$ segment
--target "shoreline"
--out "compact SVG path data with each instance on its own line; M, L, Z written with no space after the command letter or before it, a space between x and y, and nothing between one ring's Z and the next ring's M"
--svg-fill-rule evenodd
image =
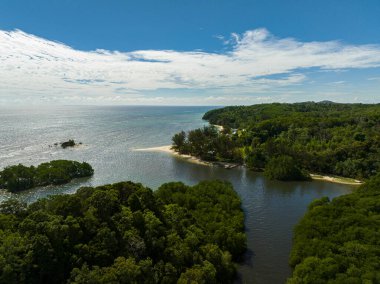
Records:
M189 155L185 154L181 154L177 152L172 149L172 145L166 145L162 146L145 148L132 149L135 151L148 152L163 152L180 158L193 163L210 166L220 166L229 169L237 167L242 165L232 163L214 162L210 162L204 161L199 158ZM318 180L335 183L341 184L352 185L358 186L364 184L364 182L356 179L342 177L336 176L327 176L329 175L311 173L310 176L313 180Z
M190 162L203 165L211 166L213 164L210 162L204 161L191 155L181 154L177 152L172 149L172 145L165 145L165 146L142 148L133 149L133 151L144 152L161 152L173 155L174 156L178 157L187 161Z
M362 181L350 178L343 177L337 176L329 176L322 174L310 174L311 178L314 180L320 180L335 183L351 185L355 185L358 186L364 184L364 182Z
M220 132L224 130L224 127L222 125L210 124L213 126L216 128L218 128L216 129Z

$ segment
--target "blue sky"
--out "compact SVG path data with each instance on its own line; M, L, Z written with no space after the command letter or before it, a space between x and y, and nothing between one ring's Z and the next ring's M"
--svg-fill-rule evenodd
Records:
M36 1L1 0L0 8L0 104L20 103L95 104L136 104L203 105L249 104L276 101L287 102L328 99L341 102L380 102L380 2L376 0L316 1L306 0L226 1L222 0L198 1L128 1L64 0Z

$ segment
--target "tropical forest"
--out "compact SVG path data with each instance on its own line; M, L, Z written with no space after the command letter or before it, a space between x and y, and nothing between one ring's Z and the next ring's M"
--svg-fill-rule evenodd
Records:
M239 197L228 182L208 181L192 186L187 186L180 182L167 183L160 186L156 192L138 183L122 182L96 187L82 187L74 195L54 195L37 201L28 205L12 198L0 204L0 283L16 284L51 283L231 283L236 275L236 262L240 260L246 249L246 239L243 214Z
M25 166L21 164L5 167L0 173L0 188L4 188L11 192L15 192L29 189L38 186L57 185L67 183L75 178L88 177L93 175L94 171L92 167L88 163L84 162L81 163L76 161L62 160L54 160L49 162L43 163L37 166Z
M314 173L334 175L362 180L375 175L380 169L380 104L343 104L324 101L318 103L312 102L285 104L276 103L247 106L234 106L216 109L207 112L203 117L212 125L176 134L172 137L173 149L181 154L189 154L207 161L233 162L245 165L249 168L258 171L264 171L269 178L281 180L308 180L309 173ZM223 126L221 130L213 125Z

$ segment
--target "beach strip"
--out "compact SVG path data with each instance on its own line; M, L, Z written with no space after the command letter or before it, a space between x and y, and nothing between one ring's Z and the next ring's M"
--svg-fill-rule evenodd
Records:
M156 152L162 152L167 153L186 160L186 161L198 164L210 166L215 165L216 163L204 161L196 157L190 155L182 154L181 154L177 152L172 149L172 145L166 145L162 146L145 148L132 149L135 151ZM351 185L359 185L363 184L363 182L359 180L349 178L334 176L329 176L321 174L310 174L311 178L314 180L320 180L335 183Z

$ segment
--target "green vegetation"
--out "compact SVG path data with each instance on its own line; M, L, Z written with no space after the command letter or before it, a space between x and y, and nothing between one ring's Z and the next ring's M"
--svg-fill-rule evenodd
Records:
M11 192L15 192L29 189L38 186L55 185L67 183L73 179L73 178L86 177L93 175L94 171L90 165L85 162L81 163L76 161L62 160L55 160L47 163L43 163L36 167L32 166L28 167L21 164L7 167L2 171L0 171L0 188L4 188Z
M380 283L380 173L351 194L336 198L331 201L326 197L315 201L309 205L309 209L307 213L296 227L293 247L289 264L294 268L293 274L287 283Z
M65 149L65 148L70 147L74 147L76 144L74 140L71 139L67 141L61 143L61 147Z
M265 168L264 174L269 178L273 179L285 181L298 180L310 180L310 176L302 170L297 167L293 158L289 156L281 155L270 159Z
M231 283L235 275L235 265L232 260L238 260L246 248L246 237L244 231L244 218L239 198L229 183L218 181L209 181L190 187L178 182L163 184L155 193L140 184L124 182L94 188L90 187L80 188L76 194L52 196L46 199L41 199L28 206L17 201L11 200L0 204L0 283L190 283Z
M219 161L243 163L249 168L259 170L266 168L270 161L281 156L292 157L293 167L302 171L301 180L307 172L314 172L366 180L380 170L380 104L340 104L328 102L315 103L310 101L305 103L285 104L278 103L247 106L228 107L212 110L206 113L203 118L212 124L221 125L225 128L220 132L214 127L210 126L176 134L173 138L173 148L180 153L189 154L210 161ZM273 169L267 170L269 176L276 178L277 173L270 174ZM292 175L284 179L295 179Z
M229 133L220 133L215 126L206 126L205 127L189 131L188 133L182 132L174 135L172 139L173 143L172 148L181 154L189 154L200 158L206 161L235 162L242 161L241 154L234 139L234 136Z

